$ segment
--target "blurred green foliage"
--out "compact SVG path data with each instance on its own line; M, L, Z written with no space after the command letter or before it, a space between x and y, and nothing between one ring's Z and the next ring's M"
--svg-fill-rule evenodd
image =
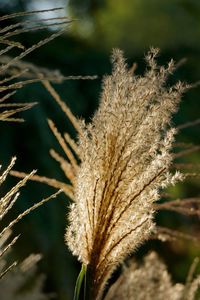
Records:
M103 0L89 0L85 1L71 0L67 8L67 12L78 19L66 34L47 45L26 58L38 65L52 69L60 69L64 75L90 75L97 74L100 79L93 81L68 81L55 87L74 113L88 121L97 107L99 94L101 90L100 83L103 74L110 72L109 56L113 47L119 47L123 49L130 65L138 61L137 73L143 72L145 66L143 56L150 46L162 48L159 63L166 63L171 57L178 61L183 58L187 59L187 63L177 70L171 80L173 82L179 80L190 82L200 81L200 2L196 0ZM30 111L25 112L23 116L27 120L25 124L0 124L1 138L0 161L6 164L12 155L17 155L18 159L16 169L27 172L34 168L38 168L38 174L65 180L64 176L58 165L49 157L49 149L53 147L62 153L47 125L47 117L53 119L61 132L67 131L74 135L73 129L60 109L40 84L32 84L19 91L13 100L24 101L39 101L38 105ZM16 232L21 232L22 236L15 249L15 256L25 257L31 252L39 252L43 254L44 258L41 264L41 269L47 276L46 289L58 293L57 299L62 300L72 299L75 282L80 266L68 251L63 238L65 230L68 200L62 195L30 215L16 227ZM198 254L200 248L190 243L180 242L176 244L151 242L140 250L139 255L148 250L150 245L159 250L160 254L165 257L173 274L179 279L183 280L192 258ZM199 118L200 107L199 102L200 89L197 87L186 94L181 104L180 110L174 119L175 124L179 124ZM53 190L38 183L30 183L23 191L19 201L16 205L16 213L23 210L41 198L50 194ZM177 227L186 231L194 230L199 232L199 220L165 212L157 216L160 222L170 227ZM176 196L194 196L200 194L198 180L189 182L186 186L182 184L171 192ZM2 1L0 5L1 14L27 9L27 1L19 0L11 1ZM178 140L200 144L199 126L182 130L178 136ZM39 32L24 34L20 37L27 47L44 36L46 32ZM189 161L196 162L199 155L195 155L185 158ZM45 5L56 6L56 2L48 0ZM10 184L16 180L12 178Z
M90 37L93 43L97 44L103 48L110 51L111 47L120 47L128 51L131 55L140 53L146 51L150 45L161 48L162 50L174 50L182 47L199 49L200 33L200 2L197 0L190 1L186 0L126 0L122 1L118 0L103 1L104 5L100 5L99 1L85 1L86 4L81 6L80 1L71 1L74 13L80 17L80 22L84 11L92 18L94 28ZM79 21L76 25L79 30ZM83 10L80 10L80 5Z

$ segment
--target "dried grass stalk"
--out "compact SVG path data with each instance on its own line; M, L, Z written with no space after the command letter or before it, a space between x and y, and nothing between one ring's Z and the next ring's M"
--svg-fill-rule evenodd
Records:
M36 22L40 25L35 25L35 20L27 20L23 21L1 28L0 33L0 43L2 47L0 51L0 59L1 63L0 72L1 76L4 76L9 73L9 77L4 77L0 82L0 121L9 121L20 122L24 120L21 118L16 118L15 114L24 110L31 108L35 103L28 104L26 103L22 103L18 104L14 103L10 104L1 104L6 100L15 93L15 91L21 88L25 85L36 82L41 81L41 79L35 78L19 81L18 79L23 76L26 72L29 73L28 68L24 69L16 67L20 65L20 60L29 54L36 49L47 43L57 37L61 35L66 30L66 26L72 21L66 17L62 17L58 18L45 18L41 19L44 25L41 25L39 20ZM60 29L58 30L46 38L42 39L42 40L26 49L21 43L9 39L17 35L27 32L49 28L51 26L55 26ZM61 9L59 8L58 8L48 10L27 12L16 13L0 17L0 22L6 20L18 17L22 17L30 15L33 15L37 12L45 13L46 12ZM13 49L17 47L22 52L13 58L6 55ZM14 83L13 80L17 80Z
M189 273L188 279L185 285L179 283L173 284L170 276L164 263L160 260L155 252L152 252L145 257L143 265L139 265L134 262L130 263L129 267L125 267L122 274L117 280L111 287L105 299L106 300L150 300L161 300L165 299L172 300L194 300L196 299L195 295L197 294L198 286L200 282L200 276L194 279L193 280L193 275L195 270L196 264L196 259L194 262Z
M115 49L112 56L113 68L112 76L107 76L104 80L99 109L95 114L90 124L82 124L81 134L79 135L78 148L81 155L81 164L77 172L77 182L74 190L75 204L71 205L69 217L70 224L66 233L66 241L73 254L88 268L89 288L88 299L101 299L106 282L114 270L124 259L128 254L133 252L142 243L149 238L154 228L153 218L154 214L154 202L159 199L161 189L184 178L178 171L173 174L169 172L172 162L173 156L171 152L172 145L176 131L170 124L172 114L177 110L181 95L186 90L187 86L178 82L174 87L166 87L165 83L169 75L174 69L174 64L172 60L166 68L157 66L155 58L158 52L155 48L147 54L146 60L149 66L143 77L135 76L128 70L121 51Z

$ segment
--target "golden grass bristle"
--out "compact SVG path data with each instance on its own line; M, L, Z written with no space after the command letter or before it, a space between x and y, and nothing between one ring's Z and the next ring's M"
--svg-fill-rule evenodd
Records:
M74 169L75 170L77 170L78 166L76 159L73 154L72 152L65 142L64 138L62 136L56 127L53 121L49 119L48 122L49 126L57 140L62 148L66 155L69 160L69 161Z
M58 93L56 91L52 86L49 81L42 81L43 84L47 90L58 104L59 104L60 107L66 115L78 133L81 134L82 132L80 125L77 119L72 113L68 106L66 104L60 97Z
M8 252L9 249L11 249L11 247L15 244L18 239L20 235L19 235L15 237L14 237L10 243L0 252L0 258L7 252Z
M35 50L42 46L51 41L57 37L63 34L66 30L66 28L64 28L52 34L48 37L42 40L41 40L37 43L28 48L22 52L17 56L12 59L7 64L0 67L0 73L2 73L6 71L10 66L26 56Z
M16 261L10 265L8 266L10 267L8 267L3 271L0 273L0 279L1 279L9 272L15 267L17 266L17 262Z
M39 202L35 204L26 210L22 213L17 216L16 219L15 219L12 221L5 227L4 228L0 233L0 238L5 232L5 231L9 230L17 223L28 214L34 210L50 200L55 198L62 192L64 191L62 190L60 190L46 198L43 199Z
M30 180L42 183L44 183L54 188L58 189L62 189L65 194L70 198L73 199L74 197L72 186L63 182L57 180L53 178L49 178L45 176L43 176L35 175L31 177ZM10 173L11 175L16 177L23 178L28 175L27 174L27 173L15 171L13 169Z
M59 10L63 10L65 8L61 7L57 7L55 8L49 9L39 10L35 10L23 12L21 12L5 15L0 17L0 21L4 21L5 20L14 18L18 17L29 16L35 14L42 13L46 13Z
M60 165L60 167L63 171L65 175L70 181L72 184L73 185L75 186L76 182L76 174L73 169L71 164L69 163L62 157L53 149L50 150L50 154Z
M78 146L76 143L71 137L68 133L64 133L64 137L65 141L69 144L72 150L74 151L78 158L80 158L80 154Z

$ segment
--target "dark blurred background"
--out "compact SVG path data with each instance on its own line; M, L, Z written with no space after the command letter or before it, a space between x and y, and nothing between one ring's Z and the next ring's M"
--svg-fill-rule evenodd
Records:
M44 0L0 0L0 11L1 15L15 12L64 6L66 15L76 19L65 34L26 57L26 60L47 68L61 70L63 75L98 75L98 80L78 81L66 81L62 84L54 86L75 114L89 121L98 105L98 100L101 89L101 78L106 73L110 73L111 69L109 58L113 47L119 47L124 50L127 61L130 65L137 61L137 74L143 73L145 65L144 55L151 46L158 47L162 50L158 62L165 65L171 57L178 61L183 58L187 59L186 63L177 70L171 79L172 83L178 80L194 83L200 80L200 0L84 0L62 0L58 1ZM38 174L62 180L66 180L58 164L49 156L49 149L53 148L62 153L47 124L47 117L53 119L61 132L69 132L74 135L73 129L63 113L51 97L40 84L33 84L18 91L14 100L27 102L38 101L39 105L22 114L27 122L20 124L2 123L0 127L1 137L1 144L0 161L7 165L12 155L17 155L18 159L15 169L28 172L35 168L38 169ZM56 199L49 202L27 217L15 227L15 233L21 232L22 236L15 247L13 254L16 258L24 258L32 252L37 253L42 253L43 259L39 266L40 272L45 273L47 278L45 288L46 292L56 292L58 300L67 300L72 298L75 282L80 266L76 259L72 256L64 242L64 234L67 224L66 217L69 200L63 195ZM152 248L157 249L166 262L175 280L183 281L194 257L200 255L200 244L183 240L171 243L150 242L137 251L139 257ZM181 124L199 118L200 104L199 105L200 87L191 90L184 96L178 113L174 118L174 124ZM172 213L164 212L157 215L158 222L169 227L199 236L199 218L182 216ZM10 217L15 215L55 190L42 184L30 182L23 191ZM180 184L171 190L173 197L187 197L200 196L199 177L188 180L188 184ZM178 141L196 144L200 143L199 125L181 131L177 137ZM19 38L27 47L47 34L44 30L31 33L23 34ZM182 158L184 162L199 163L199 152ZM59 12L46 15L50 17L57 16ZM17 181L11 178L9 184Z

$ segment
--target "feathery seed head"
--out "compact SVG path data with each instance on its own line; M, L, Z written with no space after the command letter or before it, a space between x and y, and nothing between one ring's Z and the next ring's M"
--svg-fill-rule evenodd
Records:
M123 299L126 300L130 299L145 300L143 299L151 300L155 299L160 300L164 299L175 300L194 300L198 288L197 281L199 285L199 276L190 282L186 282L186 285L178 283L173 284L170 276L167 270L165 265L159 258L155 252L152 252L145 257L144 262L141 266L137 265L136 263L132 262L129 267L124 268L123 272L114 284L113 284L105 298L105 300L119 300Z
M104 79L99 108L95 114L90 124L82 124L82 133L79 137L79 151L82 161L77 173L75 189L75 203L71 205L69 217L70 224L66 234L66 241L74 255L77 255L80 261L89 267L92 278L92 284L95 291L92 299L100 299L105 283L118 264L122 262L125 257L149 237L154 227L153 217L154 213L153 204L159 197L160 189L174 183L182 177L180 173L172 174L168 172L172 161L172 156L170 152L176 130L170 124L172 114L176 111L181 95L185 88L182 83L169 88L165 85L168 76L174 68L174 63L170 62L167 68L160 67L156 64L155 57L158 50L153 50L149 52L146 59L149 66L143 77L133 76L127 67L121 50L114 50L112 55L113 69L112 75L108 76Z

